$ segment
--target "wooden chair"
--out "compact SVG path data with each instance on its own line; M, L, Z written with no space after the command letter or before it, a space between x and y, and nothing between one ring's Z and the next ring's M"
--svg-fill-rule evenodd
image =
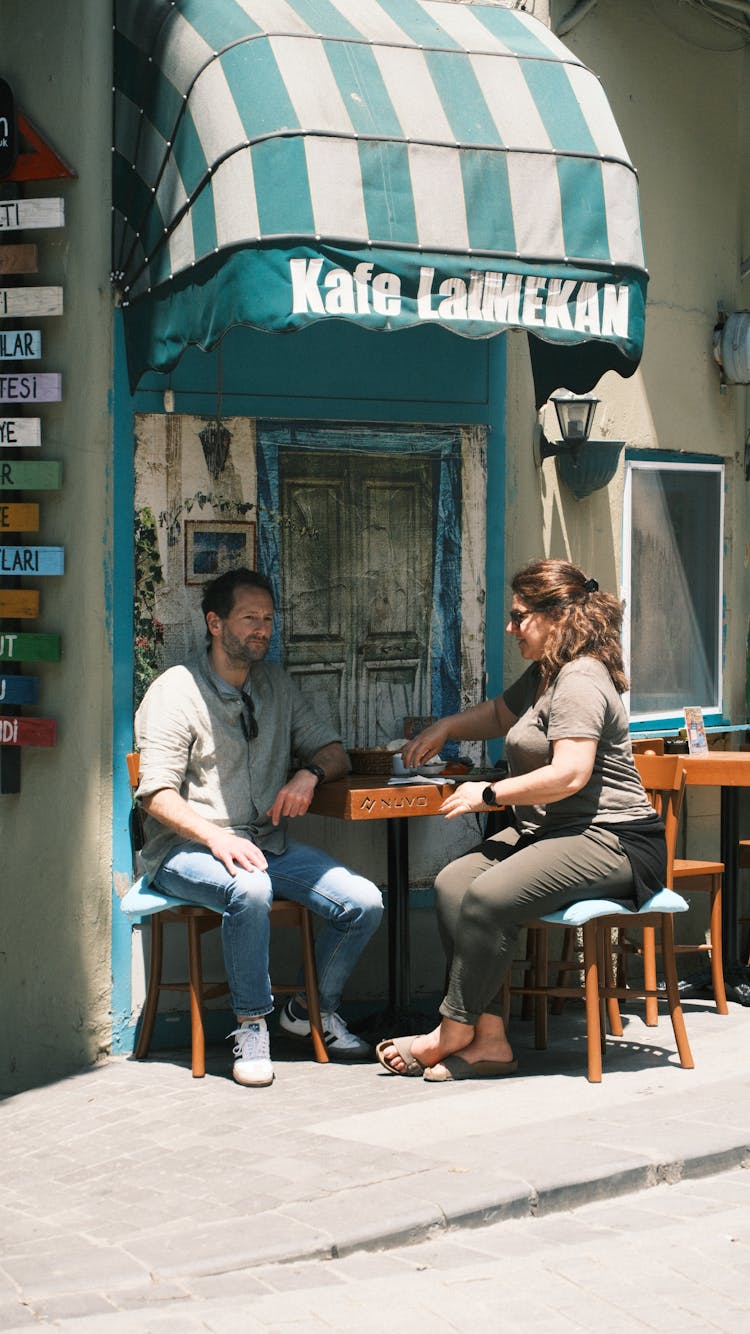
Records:
M743 869L750 869L750 840L740 840L739 845L739 866ZM745 950L748 965L750 965L750 932L745 943ZM750 918L744 917L740 917L740 923L746 925L750 922Z
M684 893L701 892L709 894L709 943L689 944L675 944L676 954L699 953L710 953L712 984L717 1013L728 1015L724 978L722 946L722 892L724 863L674 857L671 886ZM663 762L662 757L647 751L633 756L643 785L653 804L658 805L658 789ZM646 1024L652 1026L657 1024L657 1005L653 999L646 999ZM656 945L653 935L644 933L644 951L649 951ZM643 959L650 978L655 978L655 961Z
M150 962L147 991L134 1052L136 1059L144 1059L148 1055L161 993L167 991L188 991L190 998L191 1033L191 1066L193 1077L202 1078L205 1074L205 1034L203 1012L204 1000L230 993L226 981L206 983L203 977L201 939L204 934L221 926L221 913L168 896L147 884L145 877L139 877L121 901L120 908L133 919L150 918L151 938ZM315 1060L327 1064L329 1058L324 1039L320 1012L311 913L306 907L284 899L274 899L270 913L270 927L296 927L300 932L303 962L304 980ZM188 977L186 981L166 982L162 981L164 925L174 923L187 927ZM139 778L139 754L133 751L126 756L133 803L131 826L134 854L137 849L140 811L134 798ZM299 983L273 983L273 992L283 995L297 994Z
M531 980L510 988L514 993L534 996L535 1046L546 1049L548 1004L549 999L584 999L586 1012L588 1081L601 1083L605 1036L605 1006L612 1036L623 1037L618 1000L641 998L665 999L668 1003L673 1030L682 1068L694 1068L680 1003L674 949L673 914L689 908L685 900L667 887L654 894L640 911L629 911L610 899L580 901L531 922L534 945ZM612 932L627 928L660 933L665 985L658 989L655 976L645 976L643 987L615 984L612 963ZM549 929L557 927L566 931L583 930L583 985L563 985L558 974L554 983L549 981L548 944ZM668 859L667 886L670 884L679 817L685 790L685 772L679 765L679 756L663 757L659 783L661 812L666 826Z

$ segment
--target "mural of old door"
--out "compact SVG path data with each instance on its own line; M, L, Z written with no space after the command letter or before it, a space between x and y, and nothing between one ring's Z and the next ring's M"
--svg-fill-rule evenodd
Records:
M349 744L381 746L403 734L404 718L458 707L458 694L450 686L457 678L460 660L460 432L432 428L326 427L258 423L259 495L263 492L264 463L274 473L278 507L276 567L278 571L282 659L318 708L325 707ZM274 505L260 507L261 539L263 543L264 513L274 514ZM447 677L443 657L453 662Z

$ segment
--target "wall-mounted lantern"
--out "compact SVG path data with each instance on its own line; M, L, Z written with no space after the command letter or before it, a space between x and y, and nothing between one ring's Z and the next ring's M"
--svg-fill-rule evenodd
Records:
M722 391L726 385L741 384L750 384L750 311L738 311L727 315L720 306L713 336L713 351L714 359L720 370Z
M607 485L612 479L617 469L620 454L624 446L623 441L591 440L590 434L599 399L592 396L575 395L565 390L557 390L548 401L554 405L562 439L558 441L550 441L541 430L538 449L540 466L546 458L554 457L558 476L578 500Z

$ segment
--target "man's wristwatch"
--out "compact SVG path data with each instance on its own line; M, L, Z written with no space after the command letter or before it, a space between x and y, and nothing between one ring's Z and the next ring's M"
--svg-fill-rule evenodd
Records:
M325 772L321 766L313 764L301 765L302 769L313 773L319 783L323 782L326 776Z
M497 807L499 804L494 789L492 785L487 785L484 789L482 795L482 800L485 805L492 807Z

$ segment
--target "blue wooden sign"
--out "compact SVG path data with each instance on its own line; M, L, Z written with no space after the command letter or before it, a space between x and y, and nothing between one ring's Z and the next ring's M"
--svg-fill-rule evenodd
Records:
M0 575L62 575L64 571L64 547L16 546L0 546Z
M0 675L0 704L34 704L38 703L39 683L39 678L33 676L17 675Z
M0 361L11 360L32 360L41 358L41 330L8 330L0 329Z

